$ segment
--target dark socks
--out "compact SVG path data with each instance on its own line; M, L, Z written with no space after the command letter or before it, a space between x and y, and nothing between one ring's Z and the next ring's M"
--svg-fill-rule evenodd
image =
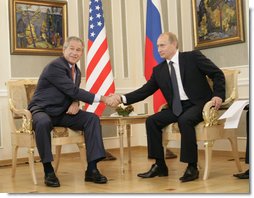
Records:
M47 176L49 172L50 173L54 172L54 169L51 163L52 162L46 162L48 163L43 163L44 170L45 176Z
M193 168L197 169L197 163L188 163L188 167L193 167Z
M167 167L167 166L164 159L156 159L156 163L158 166L163 168Z
M92 170L97 169L97 162L95 159L94 161L88 162L87 171L88 173L92 173Z

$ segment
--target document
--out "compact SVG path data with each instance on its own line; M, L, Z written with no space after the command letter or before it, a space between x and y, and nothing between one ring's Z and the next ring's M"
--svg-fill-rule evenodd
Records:
M240 118L243 110L245 106L249 104L249 100L237 100L239 101L235 101L229 108L219 119L226 119L224 127L226 129L233 128L237 128L239 123Z

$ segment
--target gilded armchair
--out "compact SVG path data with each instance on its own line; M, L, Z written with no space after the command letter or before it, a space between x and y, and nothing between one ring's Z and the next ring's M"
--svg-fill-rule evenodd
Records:
M12 177L15 177L17 162L17 155L19 147L24 147L28 149L28 153L29 163L31 173L34 184L37 184L34 162L34 149L36 148L36 144L35 140L34 133L32 126L32 117L31 113L27 108L28 104L30 101L34 93L37 84L37 80L11 80L7 82L9 102L10 116L10 120L12 129L11 133L12 149ZM52 145L55 146L55 172L57 172L59 165L60 158L62 145L71 144L77 144L78 148L79 148L81 161L82 169L84 169L85 157L85 152L84 139L83 132L79 131L75 131L75 132L68 128L60 127L54 127L52 132Z
M196 137L197 141L202 141L205 149L205 165L204 169L203 180L206 180L208 177L211 169L212 159L212 151L215 140L222 139L227 139L231 142L232 152L238 171L241 171L241 165L239 159L238 152L237 139L235 129L224 129L224 124L225 120L218 120L219 116L219 111L215 110L211 102L210 101L205 104L203 111L203 117L204 121L200 123L195 127L196 131ZM238 97L238 93L237 80L239 71L235 70L223 69L226 81L226 100L222 103L221 109L225 109L229 107ZM169 141L179 141L181 137L177 123L172 123L163 129L163 146L165 151ZM212 86L212 80L208 79L210 85Z

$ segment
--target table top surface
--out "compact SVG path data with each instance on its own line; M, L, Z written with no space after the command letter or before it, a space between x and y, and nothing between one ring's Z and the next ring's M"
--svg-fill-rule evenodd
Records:
M145 119L150 115L146 114L137 114L139 115L131 116L102 116L101 115L100 120L126 120L141 119Z
M144 123L149 115L147 114L139 114L141 115L129 116L104 116L100 117L100 120L101 124L108 124L113 125L111 124L122 125L135 124L139 124Z

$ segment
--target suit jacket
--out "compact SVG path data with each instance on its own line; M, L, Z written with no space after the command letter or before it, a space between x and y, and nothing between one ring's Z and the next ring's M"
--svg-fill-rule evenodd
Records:
M74 85L71 75L71 69L68 63L64 57L59 57L47 65L44 69L39 78L36 90L32 99L29 105L28 104L28 109L33 111L37 109L41 110L45 112L51 116L57 116L67 111L68 108L73 101L82 101L87 103L92 104L94 99L95 95L91 93L79 88L81 80L81 73L77 65L75 65L76 71L76 79Z
M223 72L211 61L207 58L199 51L192 51L188 52L179 52L179 63L181 78L183 85L184 90L190 101L194 104L204 104L208 101L214 96L217 96L225 100L225 78ZM172 85L170 79L169 69L166 60L155 67L154 68L151 77L142 87L136 90L125 95L127 100L127 104L131 104L145 99L159 89L162 90L161 91L170 107L172 103ZM212 91L209 85L206 76L212 79L213 83L213 89Z

